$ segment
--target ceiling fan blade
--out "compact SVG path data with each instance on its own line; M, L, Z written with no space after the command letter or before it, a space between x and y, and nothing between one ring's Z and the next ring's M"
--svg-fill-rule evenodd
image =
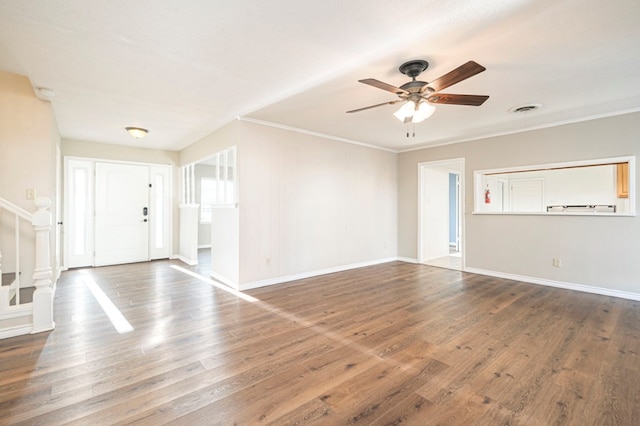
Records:
M432 95L427 98L428 102L438 104L466 105L471 106L480 106L490 97L485 95L472 95L450 94L437 93L437 94Z
M357 80L360 82L380 89L385 90L398 95L403 94L409 94L406 90L396 87L378 80L369 78L370 79Z
M436 93L452 85L462 81L486 70L485 67L473 61L470 61L431 82L427 85L431 87Z
M396 103L404 101L405 100L399 99L397 100L391 101L378 104L365 107L353 110L347 111L347 113L352 113L361 111L378 107L386 105L392 105Z

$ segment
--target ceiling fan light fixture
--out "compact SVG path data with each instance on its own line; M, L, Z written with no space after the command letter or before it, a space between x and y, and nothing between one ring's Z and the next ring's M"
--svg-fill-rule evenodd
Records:
M435 107L427 102L421 102L416 109L413 115L412 119L412 123L419 123L430 117L435 111Z
M435 110L435 107L426 102L420 102L417 106L414 101L408 101L397 111L393 114L396 118L404 123L419 123L423 121L432 115Z
M402 122L405 122L405 120L412 117L415 113L416 108L416 104L412 101L407 101L401 108L397 110L394 114L395 117Z
M137 139L140 139L146 136L149 131L146 129L138 127L125 127L125 130L133 137Z

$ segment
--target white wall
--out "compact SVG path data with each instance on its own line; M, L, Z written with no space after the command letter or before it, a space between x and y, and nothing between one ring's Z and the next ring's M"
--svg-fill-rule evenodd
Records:
M597 217L513 215L473 215L473 193L467 190L465 199L466 245L466 269L534 278L543 281L570 283L630 293L640 294L640 217ZM399 216L398 221L399 257L417 259L417 187L418 163L453 158L465 157L466 182L473 182L473 170L480 170L634 155L640 156L640 112L475 141L401 153L398 160ZM561 258L562 266L558 268L552 266L552 258ZM639 185L636 180L636 192Z
M237 120L209 135L179 152L180 158L180 165L184 166L197 163L211 158L213 154L237 144L239 140L239 135L238 135L240 124Z
M30 212L37 210L32 200L26 200L26 188L35 189L38 197L42 196L50 198L52 202L50 210L53 217L52 224L57 223L56 212L56 148L61 141L50 103L36 98L28 78L16 74L0 71L0 196ZM22 284L32 282L34 238L31 224L24 222L21 225L21 260ZM0 251L3 251L3 271L13 272L15 261L13 246L13 223L3 223L8 216L2 214L0 226ZM52 266L56 242L56 235L53 231L50 236L51 242Z
M397 217L396 154L309 135L241 121L235 121L180 152L181 165L197 163L230 146L237 146L238 190L238 208L216 208L212 234L212 275L240 289L275 283L310 275L393 259L397 252Z
M318 137L259 125L242 121L238 158L240 215L240 281L244 287L271 280L319 271L394 258L397 252L396 227L397 210L396 181L396 154Z
M211 246L211 262L212 276L219 280L228 284L237 289L240 288L240 279L239 275L240 267L240 256L239 251L240 233L239 212L237 208L229 207L219 207L212 210L212 222L211 227L213 236Z

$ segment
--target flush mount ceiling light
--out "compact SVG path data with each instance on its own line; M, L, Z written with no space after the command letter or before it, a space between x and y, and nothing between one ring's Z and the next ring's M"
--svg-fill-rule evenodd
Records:
M55 97L55 91L49 88L43 87L38 87L37 90L37 94L38 94L43 97L48 99L51 98Z
M141 139L141 138L145 137L148 132L148 130L143 128L137 127L125 127L126 131L133 137L137 139Z

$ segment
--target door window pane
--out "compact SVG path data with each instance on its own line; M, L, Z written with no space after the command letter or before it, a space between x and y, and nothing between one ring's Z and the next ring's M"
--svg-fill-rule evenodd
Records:
M163 175L156 175L152 186L155 194L154 200L155 202L154 207L154 223L153 230L154 234L155 248L159 249L164 247L164 234L165 210L164 206L165 200L165 194L164 179Z
M74 199L71 205L74 210L73 213L74 217L73 230L74 242L73 247L75 256L85 254L86 249L85 244L86 236L85 229L85 225L87 218L87 205L88 189L87 170L83 168L77 168L74 170L73 183L74 187L73 192Z

